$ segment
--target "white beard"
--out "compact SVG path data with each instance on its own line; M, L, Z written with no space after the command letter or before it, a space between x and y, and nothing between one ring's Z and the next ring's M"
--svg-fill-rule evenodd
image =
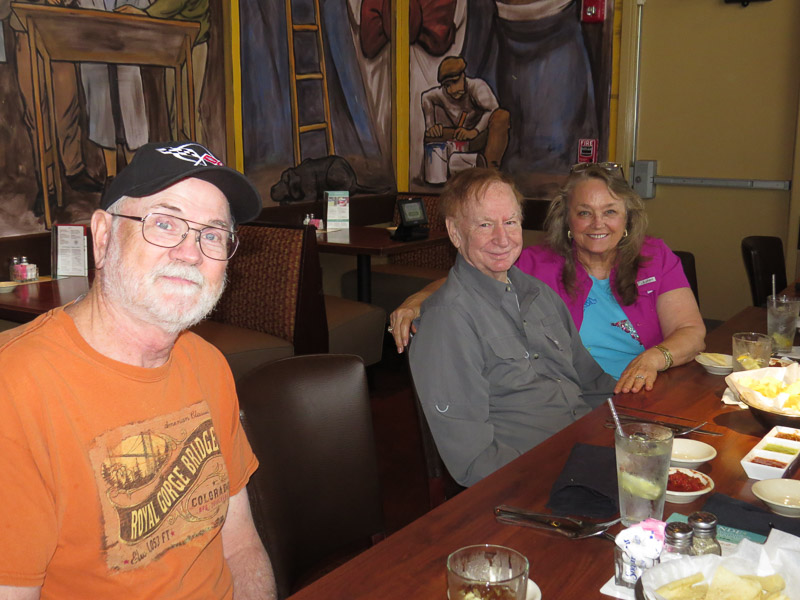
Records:
M127 259L122 257L119 236L112 234L105 258L101 283L104 295L142 320L157 326L170 334L176 334L196 324L211 312L225 288L226 277L214 288L196 266L175 262L161 266L148 273L142 273L126 264ZM189 285L171 282L163 277L177 277L197 284Z

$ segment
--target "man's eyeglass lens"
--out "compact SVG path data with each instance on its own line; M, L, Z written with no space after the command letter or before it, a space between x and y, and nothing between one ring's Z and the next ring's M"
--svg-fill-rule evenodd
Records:
M209 258L216 260L226 260L232 257L238 245L238 240L235 233L219 228L207 226L200 229L192 228L186 220L174 216L157 213L150 213L142 219L143 226L142 231L146 241L157 246L169 248L179 245L191 229L198 232L200 248L203 254Z

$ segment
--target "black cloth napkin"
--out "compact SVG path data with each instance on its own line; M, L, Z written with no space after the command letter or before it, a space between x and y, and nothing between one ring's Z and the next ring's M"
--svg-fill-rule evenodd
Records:
M703 510L713 513L718 518L718 524L747 531L761 535L768 536L771 528L775 528L800 537L800 520L781 516L762 508L728 496L720 493L714 493L703 506Z
M562 471L551 489L550 497L546 506L554 513L560 515L581 516L600 519L610 518L619 513L615 450L611 448L578 443L574 446Z

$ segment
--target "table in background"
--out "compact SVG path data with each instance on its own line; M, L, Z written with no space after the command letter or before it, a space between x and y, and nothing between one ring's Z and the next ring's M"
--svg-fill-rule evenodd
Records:
M41 314L76 299L87 292L95 271L91 271L89 277L67 277L18 285L12 292L0 294L0 319L22 323L31 321Z
M562 469L573 446L578 442L610 447L614 445L613 430L605 427L609 409L602 406L491 475L334 571L292 596L293 600L331 598L399 600L411 597L435 600L446 598L445 561L448 554L460 547L473 544L492 543L512 547L527 556L530 562L530 576L539 586L545 599L578 598L602 598L599 589L613 576L613 543L600 538L570 540L559 535L495 522L492 510L495 505L507 504L544 512L551 487ZM724 432L722 437L691 435L717 448L717 458L699 468L715 479L715 491L763 507L751 492L753 481L748 479L739 461L766 432L747 410L722 404L720 399L726 387L724 377L709 375L698 363L692 362L661 374L651 392L615 396L618 405L655 411L708 422L704 428ZM731 333L738 331L766 331L766 310L750 306L707 336L708 351L731 353ZM675 512L687 514L700 508L706 500L706 496L690 504L665 504L665 517Z
M389 229L381 227L353 226L348 229L318 232L317 241L320 252L348 255L355 255L357 259L357 278L358 284L357 297L359 301L371 303L371 256L389 256L427 247L448 244L449 240L447 233L442 231L430 232L427 239L402 242L391 239Z

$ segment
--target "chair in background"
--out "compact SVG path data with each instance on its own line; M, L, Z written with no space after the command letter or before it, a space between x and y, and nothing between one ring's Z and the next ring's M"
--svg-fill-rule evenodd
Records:
M741 243L742 255L750 286L753 304L755 306L766 306L767 298L772 292L772 277L775 276L775 289L779 292L787 287L785 259L781 238L770 236L750 236L744 238Z
M357 356L325 354L291 357L270 363L249 374L237 383L242 423L260 466L247 485L255 524L270 556L275 573L279 598L283 598L384 537L384 526L371 412L364 365Z
M210 318L194 327L194 331L216 346L226 357L236 379L265 363L296 354L328 352L328 342L322 290L322 279L313 231L307 228L255 225L244 225L239 228L240 246L228 266L226 289Z
M699 306L700 301L695 258L692 252L684 251L674 251L680 260L685 275L689 283L690 287ZM719 326L723 322L720 320L702 318L708 332Z

